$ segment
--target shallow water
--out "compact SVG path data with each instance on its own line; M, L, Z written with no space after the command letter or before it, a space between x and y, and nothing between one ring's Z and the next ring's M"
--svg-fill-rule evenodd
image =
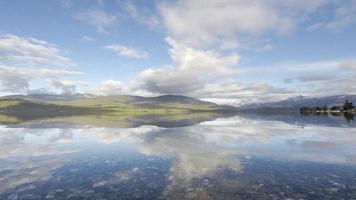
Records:
M356 199L356 129L352 123L331 123L327 120L317 124L314 119L297 116L298 120L286 120L288 117L281 118L249 116L234 116L234 117L211 119L213 121L200 121L193 125L180 127L176 122L174 127L146 125L130 128L120 128L108 126L75 125L71 123L48 121L37 121L20 124L4 125L0 126L0 199L289 199Z

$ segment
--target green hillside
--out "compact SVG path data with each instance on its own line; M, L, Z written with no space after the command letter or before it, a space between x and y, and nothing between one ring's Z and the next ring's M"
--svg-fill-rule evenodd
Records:
M83 106L101 108L107 108L116 110L125 108L144 109L177 109L200 110L216 110L221 109L221 107L213 103L200 100L188 97L176 95L167 95L155 97L144 97L124 95L118 95L116 96L104 96L88 98L82 98L74 100L59 101L55 101L56 104L64 105L79 106Z
M220 106L214 103L203 101L188 97L176 95L167 95L155 97L144 97L124 95L119 95L115 96L110 96L88 97L76 98L63 100L62 98L56 98L51 95L51 100L44 101L32 100L25 96L22 96L22 99L0 99L0 123L14 123L18 122L38 119L51 118L83 116L87 116L86 119L94 119L89 116L101 116L100 119L109 119L113 121L120 119L131 118L141 118L147 116L161 116L168 119L181 119L185 116L197 116L193 113L202 113L201 116L208 112L213 113L224 111L225 107ZM36 96L42 99L44 97Z

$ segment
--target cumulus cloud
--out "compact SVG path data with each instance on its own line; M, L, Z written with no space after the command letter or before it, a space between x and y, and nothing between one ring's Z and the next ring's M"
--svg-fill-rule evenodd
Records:
M230 104L235 105L247 100L251 102L256 101L262 96L264 100L278 100L289 97L296 94L291 90L281 87L275 87L264 81L238 82L232 79L246 72L237 66L240 57L235 53L231 53L225 55L217 51L192 48L184 44L178 42L168 37L167 41L170 45L169 51L173 64L169 66L144 70L141 74L142 87L148 91L160 94L182 94L202 98L208 98L216 102L224 102Z
M89 87L85 92L90 94L97 95L107 96L108 95L129 95L148 96L155 96L159 94L143 89L141 84L136 80L129 82L124 83L120 81L116 80L108 79L110 80L105 80L100 83L100 84L93 86Z
M213 82L222 77L228 77L237 73L237 70L232 67L239 61L239 56L235 54L227 55L228 56L221 55L213 51L197 50L181 44L169 38L166 41L171 45L170 54L173 64L170 66L163 68L149 69L145 70L141 73L141 77L144 83L145 88L151 91L162 93L173 93L186 94L192 93L200 88L209 82Z
M0 80L1 86L0 90L6 92L21 92L19 93L26 92L29 88L29 81L33 78L32 75L21 71L4 66L0 66Z
M252 47L258 51L273 50L274 46L269 40L263 38L272 35L282 35L291 33L301 25L309 22L309 18L325 6L334 4L334 0L319 0L315 1L299 0L286 1L278 0L269 1L261 0L248 1L244 0L206 0L203 5L199 0L185 0L177 2L161 2L158 7L159 12L165 27L168 37L167 41L170 46L169 51L172 61L171 65L144 70L141 74L144 89L160 93L176 93L189 95L202 98L209 98L226 102L232 102L223 99L234 99L239 102L243 99L256 100L263 96L265 100L276 100L289 97L299 92L306 92L305 88L296 88L290 87L293 81L312 80L317 77L318 81L332 80L329 72L336 72L335 61L331 67L327 60L320 63L308 63L291 66L290 64L279 66L251 68L244 68L238 63L239 57L235 50L244 49ZM273 84L268 80L277 80L282 77L290 80L289 85ZM252 75L249 82L238 81L239 77L237 72L244 72L242 79ZM324 74L320 74L320 70L330 70ZM295 77L290 77L290 73L294 73Z
M117 22L117 17L114 15L108 13L98 8L94 8L96 9L90 9L79 12L76 16L76 20L77 19L86 23L96 28L97 32L103 34L107 33L107 29Z
M61 90L63 94L74 94L76 91L76 83L74 81L66 80L58 80L54 79L56 80L50 80L50 84L54 86L54 87L59 89Z
M149 56L148 52L132 47L130 47L118 44L111 44L113 45L109 45L105 46L105 48L110 50L117 54L117 55L128 58L143 59L145 59L149 57Z
M97 91L97 93L102 95L113 94L118 94L123 92L123 85L120 81L110 80L105 80L107 81L103 81L101 85Z

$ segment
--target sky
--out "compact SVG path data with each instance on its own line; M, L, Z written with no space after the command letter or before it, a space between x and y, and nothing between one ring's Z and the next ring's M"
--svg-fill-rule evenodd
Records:
M356 94L356 0L180 0L59 0L55 1L37 0L2 0L0 4L0 95L44 93L49 94L73 94L80 93L98 95L113 95L124 94L146 96L154 96L166 94L186 95L219 103L236 104L279 100L301 95L308 96L323 96L341 94Z

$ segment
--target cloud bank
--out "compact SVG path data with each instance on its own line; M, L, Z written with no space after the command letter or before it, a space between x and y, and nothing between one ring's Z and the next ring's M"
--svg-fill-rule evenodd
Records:
M71 89L67 88L69 87L68 81L61 80L65 76L81 75L84 73L71 69L77 65L62 53L55 44L49 43L45 41L32 38L25 38L13 35L0 35L0 91L7 93L27 93L31 92L30 83L37 80L47 81L48 84L60 89L63 93L74 92L76 86L70 86Z

